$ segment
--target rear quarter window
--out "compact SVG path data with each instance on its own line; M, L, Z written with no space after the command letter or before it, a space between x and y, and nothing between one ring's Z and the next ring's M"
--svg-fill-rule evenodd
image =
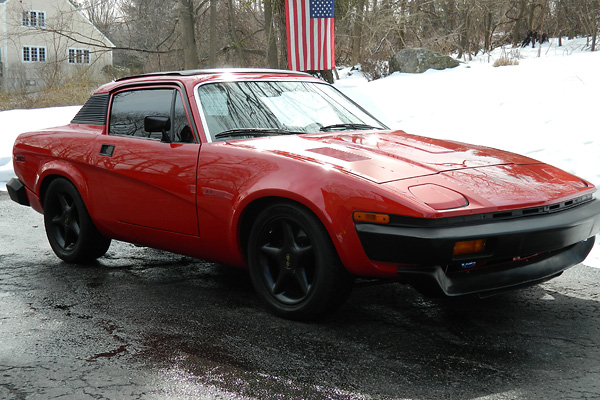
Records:
M106 125L107 113L109 101L109 94L102 94L92 95L72 120L71 123L76 124L101 125Z

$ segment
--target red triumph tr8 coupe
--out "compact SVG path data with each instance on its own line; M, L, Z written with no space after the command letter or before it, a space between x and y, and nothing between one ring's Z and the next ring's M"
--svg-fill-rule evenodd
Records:
M595 187L591 183L542 162L501 150L416 136L391 130L327 83L305 74L274 70L197 70L150 74L122 79L100 86L68 125L20 135L14 145L14 167L17 176L6 185L12 199L43 214L47 236L56 255L68 263L87 263L103 256L113 239L246 268L258 294L275 314L294 319L310 319L329 313L347 299L356 277L388 279L410 284L427 294L458 295L478 294L484 296L546 281L585 259L600 228L600 202L594 198Z

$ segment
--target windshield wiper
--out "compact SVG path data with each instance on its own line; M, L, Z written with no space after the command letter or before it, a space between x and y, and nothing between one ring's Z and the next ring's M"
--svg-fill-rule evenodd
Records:
M372 126L367 124L353 123L339 123L341 124L336 124L324 126L319 129L323 132L329 131L341 130L381 130L384 128Z
M215 135L215 139L218 139L228 137L233 137L248 136L257 137L279 135L288 135L306 133L304 132L296 132L273 128L235 128L237 129L232 129L221 132Z

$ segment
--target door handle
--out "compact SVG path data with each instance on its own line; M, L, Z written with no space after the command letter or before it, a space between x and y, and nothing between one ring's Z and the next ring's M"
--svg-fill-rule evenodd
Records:
M100 152L100 155L111 157L112 157L115 147L115 145L107 144L102 144Z

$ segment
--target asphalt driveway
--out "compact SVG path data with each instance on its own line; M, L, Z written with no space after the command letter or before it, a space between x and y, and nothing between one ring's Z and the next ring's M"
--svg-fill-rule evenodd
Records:
M579 264L555 280L533 288L484 299L471 298L432 300L423 297L409 287L393 284L357 287L348 302L335 314L322 321L310 323L286 321L265 312L255 295L246 272L165 252L114 242L106 257L91 266L71 266L55 257L45 239L42 216L10 201L6 192L0 192L0 399L542 399L600 399L600 270Z

